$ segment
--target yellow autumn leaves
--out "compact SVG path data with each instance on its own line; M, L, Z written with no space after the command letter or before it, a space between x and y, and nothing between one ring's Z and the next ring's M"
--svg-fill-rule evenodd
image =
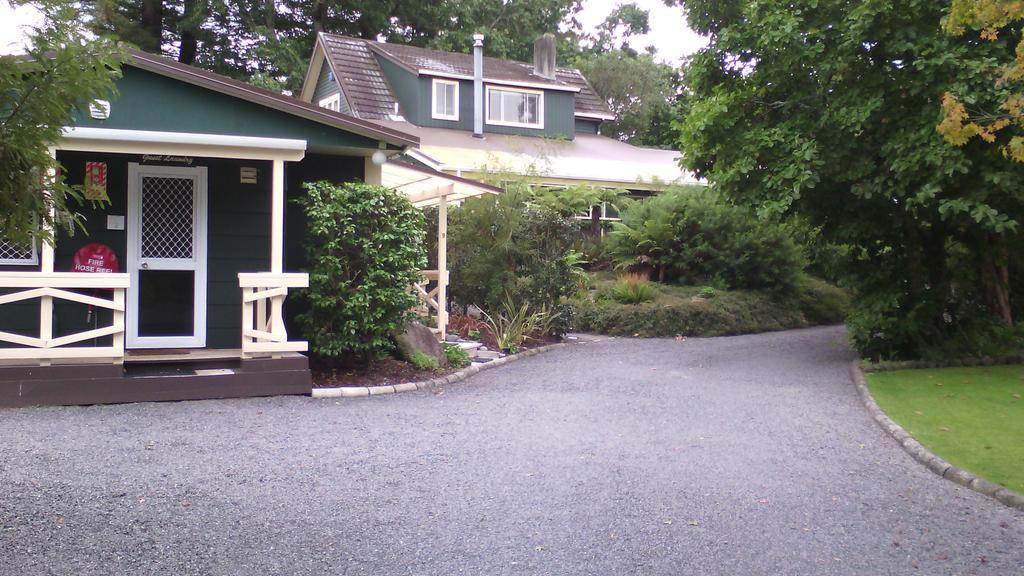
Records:
M989 143L996 144L998 132L1014 125L1024 129L1024 94L1017 92L1012 93L999 104L999 112L969 112L963 102L953 92L945 92L942 102L944 116L937 129L949 142L957 146L963 146L976 136ZM999 30L1016 21L1024 20L1024 0L953 0L950 11L944 23L946 32L960 36L969 28L980 29L981 39L995 42L999 37ZM1024 79L1024 42L1016 47L1014 61L999 67L993 77L996 87ZM1005 143L1000 145L1005 156L1019 162L1024 162L1024 136L1013 136Z

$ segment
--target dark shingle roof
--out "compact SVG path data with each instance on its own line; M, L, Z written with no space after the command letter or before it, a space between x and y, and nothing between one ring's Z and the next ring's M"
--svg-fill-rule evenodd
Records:
M388 119L395 111L397 101L374 55L369 48L365 40L326 34L322 35L328 57L348 103L358 117L368 119Z
M374 53L414 72L422 70L443 75L473 76L473 54L447 52L411 46L380 42L323 33L322 37L333 66L350 105L359 117L371 119L386 119L394 112L396 99L381 70ZM574 69L558 68L554 80L536 75L532 64L488 57L484 57L484 77L489 80L550 86L553 89L576 91L575 110L577 115L612 116L605 102L599 97L580 72Z

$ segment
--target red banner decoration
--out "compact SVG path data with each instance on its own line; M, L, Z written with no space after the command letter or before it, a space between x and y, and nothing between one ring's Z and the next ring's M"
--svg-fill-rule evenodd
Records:
M71 271L76 272L99 273L117 273L119 270L119 263L116 255L110 247L100 243L91 243L80 248L74 255L72 260Z

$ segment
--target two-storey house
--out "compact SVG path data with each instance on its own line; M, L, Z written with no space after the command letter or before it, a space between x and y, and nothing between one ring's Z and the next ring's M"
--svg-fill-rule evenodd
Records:
M533 64L483 56L483 35L475 36L474 54L454 53L322 33L318 36L300 97L304 101L415 134L421 143L408 154L431 168L454 175L481 179L496 172L523 175L542 185L559 187L582 184L625 189L641 195L659 190L670 184L696 181L679 167L677 151L642 148L601 135L601 124L615 117L579 70L556 67L555 37L546 34L535 42Z

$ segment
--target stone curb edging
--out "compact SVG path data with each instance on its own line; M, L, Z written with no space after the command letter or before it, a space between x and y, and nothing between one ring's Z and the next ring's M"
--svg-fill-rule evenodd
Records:
M563 342L526 350L516 354L498 358L484 364L474 365L444 376L424 381L392 385L349 387L338 387L316 388L312 389L312 397L319 398L360 397L414 391L457 382L463 380L484 370L501 366L517 360L567 346L569 344Z
M939 476L984 495L993 498L1010 507L1024 511L1024 495L1014 492L953 465L934 454L909 434L903 428L884 413L875 400L868 386L863 372L857 360L850 365L850 374L868 411L881 428L900 443L904 450L917 461Z

